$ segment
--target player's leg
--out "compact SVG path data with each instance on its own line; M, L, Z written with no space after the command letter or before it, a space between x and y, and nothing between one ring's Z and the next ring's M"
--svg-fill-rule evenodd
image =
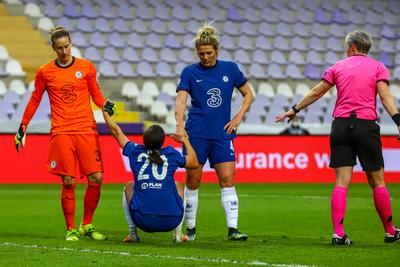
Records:
M239 200L236 192L234 179L236 172L236 159L235 152L232 140L215 140L212 144L212 148L210 151L210 164L215 170L218 177L221 190L221 201L225 212L228 231L228 236L229 240L240 241L244 241L248 238L246 234L241 234L238 230Z
M62 183L61 200L61 204L66 224L67 231L66 236L66 241L75 241L79 240L74 221L75 209L76 205L75 198L75 183L76 169L74 145L69 135L64 135L60 134L51 137L49 152L48 156L47 167L50 172L61 177Z
M206 139L200 138L190 137L190 141L197 155L199 163L198 168L190 170L188 168L186 171L186 185L184 191L185 203L185 215L187 230L187 235L191 241L195 240L196 236L196 218L198 206L198 200L199 188L201 180L203 167L207 160L210 147L210 142ZM183 154L186 154L184 147L183 148Z
M186 234L182 234L182 232L183 216L181 222L173 231L173 242L179 243L188 241L189 239L189 238ZM183 202L183 206L185 209L186 204L184 198L185 200L184 193L184 184L179 182L175 182L175 183L177 190L177 191Z
M101 191L102 177L102 173L98 172L97 172L87 176L88 185L87 186L84 197L84 213L82 223L83 225L92 224L92 221L94 213L98 205L100 197Z
M122 199L122 204L126 221L128 225L129 230L129 234L121 241L130 243L133 242L140 242L140 240L137 231L137 227L134 223L132 219L129 207L129 203L130 203L133 196L134 188L134 182L132 181L126 184L124 188Z
M197 168L190 170L186 169L186 185L184 189L185 207L185 215L187 231L187 235L191 241L195 240L196 236L196 220L198 205L198 197L203 165L199 164Z
M229 240L238 241L244 241L248 239L247 235L239 232L238 229L239 202L235 187L234 179L236 171L236 166L235 162L224 162L222 163L218 163L214 165L219 181L221 189L221 201L225 212L227 225L228 229L228 236Z
M93 134L94 135L74 135L72 136L75 146L78 163L82 174L86 175L88 184L84 196L84 213L81 225L79 231L82 236L88 236L95 240L105 240L106 238L104 235L98 232L92 223L93 216L99 202L101 191L103 167L99 143L98 136Z
M66 241L75 241L79 240L78 233L75 226L74 219L76 205L75 196L75 178L70 176L62 176L62 183L61 204L67 228L66 233Z

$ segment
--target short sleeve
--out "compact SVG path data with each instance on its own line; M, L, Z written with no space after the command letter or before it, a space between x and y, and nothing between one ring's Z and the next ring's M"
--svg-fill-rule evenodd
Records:
M390 78L390 73L387 68L386 68L384 64L380 63L378 66L377 71L377 76L376 78L377 82L380 81L384 81L389 84Z
M238 88L242 87L247 81L247 79L244 74L240 69L238 65L235 63L234 65L236 78L235 81L235 87Z
M331 85L335 85L336 84L335 73L335 65L329 67L325 72L322 77L322 79Z
M178 165L178 166L182 168L183 167L186 165L186 159L178 150L174 149L173 148L173 153Z
M180 78L178 82L177 89L176 91L181 91L179 90L188 91L188 93L191 89L190 76L190 69L187 67L185 67L181 73Z
M133 142L128 142L125 146L123 150L123 155L129 157L129 155L132 155L135 151L137 147L137 144Z

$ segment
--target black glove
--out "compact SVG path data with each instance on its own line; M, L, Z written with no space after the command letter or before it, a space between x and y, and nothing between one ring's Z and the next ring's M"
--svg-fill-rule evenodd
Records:
M111 100L107 99L107 100L104 105L103 107L104 111L105 111L110 115L108 116L112 116L115 113L116 109L115 105L114 104Z
M15 136L15 141L16 149L19 153L21 149L22 146L22 149L25 145L26 134L25 136L26 129L26 125L23 125L21 123L18 131Z

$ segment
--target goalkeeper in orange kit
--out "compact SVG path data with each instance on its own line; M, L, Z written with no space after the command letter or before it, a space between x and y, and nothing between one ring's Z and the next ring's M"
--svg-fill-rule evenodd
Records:
M103 108L111 115L115 112L114 104L102 96L96 77L96 70L93 64L88 60L72 57L71 52L71 40L69 32L63 27L56 27L51 30L51 46L56 54L57 58L39 68L35 78L35 88L27 105L18 131L15 137L16 148L18 153L25 144L26 130L28 125L39 105L44 92L47 91L50 100L51 114L50 147L48 156L47 167L50 172L61 177L62 185L61 204L67 227L66 236L66 241L77 241L80 237L87 236L95 240L103 240L107 238L98 232L91 222L100 198L100 190L102 182L103 165L99 142L98 133L91 106L91 98L98 107ZM76 162L78 164L81 175L87 176L88 185L84 197L84 215L78 231L74 223L75 207Z

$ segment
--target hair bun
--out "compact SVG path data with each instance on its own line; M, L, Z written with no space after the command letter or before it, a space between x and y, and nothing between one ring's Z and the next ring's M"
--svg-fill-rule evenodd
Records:
M52 35L56 32L61 30L65 30L67 29L63 26L57 26L53 27L50 31L51 36Z
M205 22L199 29L194 39L194 40L196 47L203 45L211 45L218 49L219 43L219 31L212 25L213 21L209 22Z

